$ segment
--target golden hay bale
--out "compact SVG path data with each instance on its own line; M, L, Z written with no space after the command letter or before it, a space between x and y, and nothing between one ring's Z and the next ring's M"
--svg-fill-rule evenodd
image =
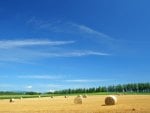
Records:
M41 98L41 96L37 96L40 98Z
M13 98L11 98L9 102L11 103L16 101L15 100L14 98Z
M105 99L105 104L108 105L115 105L117 102L117 98L115 96L109 95L111 96L107 96Z
M65 95L64 98L68 98L69 97Z
M81 97L86 98L87 98L87 95L85 94Z
M82 104L82 97L78 97L78 96L74 99L74 103L77 104Z

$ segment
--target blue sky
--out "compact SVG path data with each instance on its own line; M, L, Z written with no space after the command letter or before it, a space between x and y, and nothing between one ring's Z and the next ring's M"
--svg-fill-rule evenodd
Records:
M26 91L51 91L69 88L83 88L103 86L128 83L143 82L150 82L150 51L149 53L150 45L150 35L149 31L150 27L150 6L149 8L150 1L146 0L142 1L138 0L73 0L8 0L1 0L0 3L0 90L9 91L15 90Z

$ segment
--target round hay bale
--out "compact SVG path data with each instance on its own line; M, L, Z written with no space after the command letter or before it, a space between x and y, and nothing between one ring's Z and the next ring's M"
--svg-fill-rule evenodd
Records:
M41 98L41 96L37 96L40 98Z
M68 98L69 97L65 95L64 98Z
M105 99L105 104L108 105L115 105L117 102L117 98L115 96L109 95L111 96L107 96Z
M11 98L9 102L11 103L16 101L15 100L14 98L13 98Z
M74 99L74 103L77 104L82 104L82 97L78 97L78 96Z
M53 98L53 96L49 96L52 98Z
M87 95L85 94L84 93L83 98L87 98Z

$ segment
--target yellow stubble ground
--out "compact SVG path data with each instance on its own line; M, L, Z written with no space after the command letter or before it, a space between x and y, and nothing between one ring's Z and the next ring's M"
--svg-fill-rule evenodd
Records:
M118 100L118 102L116 105L110 106L106 106L104 103L105 97L107 96L96 95L98 96L88 96L87 98L83 98L83 104L79 105L73 103L75 96L71 96L67 98L65 98L62 96L51 98L50 97L40 98L22 99L23 100L16 99L14 103L10 103L9 100L0 100L0 113L150 113L150 95L126 95L116 96Z

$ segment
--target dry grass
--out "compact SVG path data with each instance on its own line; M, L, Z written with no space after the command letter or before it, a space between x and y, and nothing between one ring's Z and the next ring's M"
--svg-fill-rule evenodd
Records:
M83 103L81 104L74 104L74 96L70 96L69 98L65 99L64 96L56 97L53 99L48 98L34 99L23 99L21 102L19 99L14 102L15 103L10 103L9 100L0 100L0 113L150 113L150 95L126 95L122 96L118 96L118 104L111 106L105 106L105 97L107 96L88 96L88 98L87 99L83 99Z

